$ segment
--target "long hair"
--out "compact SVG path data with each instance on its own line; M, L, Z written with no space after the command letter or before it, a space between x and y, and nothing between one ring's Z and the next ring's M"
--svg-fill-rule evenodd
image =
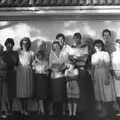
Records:
M27 43L27 50L29 50L31 46L31 42L29 37L25 37L21 39L20 44L21 49L24 49L22 48L23 44L23 41L26 41Z
M105 46L102 40L98 39L96 40L95 40L93 44L93 49L96 45L99 49L101 46L101 51L105 51Z

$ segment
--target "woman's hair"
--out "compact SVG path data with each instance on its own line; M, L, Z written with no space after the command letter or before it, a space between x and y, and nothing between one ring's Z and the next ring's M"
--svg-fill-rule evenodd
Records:
M93 47L97 46L99 49L101 46L101 50L104 51L105 49L103 41L99 39L98 39L94 41L93 46Z
M7 38L5 42L5 46L8 46L6 45L10 43L11 45L12 43L12 47L13 47L15 43L14 44L14 39L12 38Z
M31 42L29 37L25 37L21 39L20 44L21 49L22 49L23 43L23 41L26 41L27 43L27 50L29 50L31 46Z
M81 33L77 32L75 33L74 33L73 37L75 37L79 39L81 39Z
M60 41L55 41L52 43L52 47L53 49L53 45L57 44L57 46L58 44L61 50L62 48L62 47L59 42Z
M61 37L62 37L64 41L65 39L65 37L63 33L59 33L56 35L56 39L60 38Z
M4 48L2 44L0 44L0 52L3 52L4 50Z

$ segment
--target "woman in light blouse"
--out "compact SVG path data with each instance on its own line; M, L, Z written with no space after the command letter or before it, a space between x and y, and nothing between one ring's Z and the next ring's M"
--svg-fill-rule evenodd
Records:
M51 74L51 86L52 100L53 104L54 102L55 110L59 110L57 108L57 106L62 107L60 112L64 112L62 111L63 107L62 108L63 104L64 102L65 104L66 96L66 81L64 75L65 62L68 60L68 57L65 51L65 48L62 43L63 35L61 34L59 34L56 36L57 40L53 42L52 47L52 49L50 53L49 60L49 65L52 71Z

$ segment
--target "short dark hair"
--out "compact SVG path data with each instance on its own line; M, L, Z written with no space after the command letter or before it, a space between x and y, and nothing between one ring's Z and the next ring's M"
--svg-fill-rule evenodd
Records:
M63 37L64 41L65 39L65 35L63 33L59 33L56 35L56 39L60 38L58 37Z
M77 32L75 33L74 33L73 37L77 37L77 38L81 39L82 35L81 37L81 33Z
M101 45L101 50L104 51L105 49L103 41L99 39L98 39L94 41L93 46L94 47L97 45Z
M111 31L108 29L104 29L102 33L102 36L104 36L104 33L107 32L108 32L111 37Z
M14 39L12 38L7 38L5 42L5 46L7 46L7 44L11 43L12 44L12 48L13 47L15 43L14 44Z
M25 37L21 39L20 44L21 49L22 49L23 41L26 41L28 45L27 48L27 50L29 50L31 46L31 41L29 37Z

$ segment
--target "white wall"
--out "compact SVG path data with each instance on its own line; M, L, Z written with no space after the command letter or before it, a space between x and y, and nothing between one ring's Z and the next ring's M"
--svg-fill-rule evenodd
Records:
M15 40L15 48L18 48L19 46L19 42L22 37L27 36L31 38L31 40L35 42L35 44L39 43L42 40L50 41L55 40L55 37L57 33L61 32L65 34L66 35L73 35L74 32L81 32L83 36L84 35L87 34L93 38L93 39L100 38L101 38L101 34L102 30L107 28L108 29L113 30L111 31L115 32L117 37L120 37L120 20L83 20L72 21L68 20L53 20L55 21L49 20L42 20L40 21L39 19L34 21L35 20L30 21L26 20L27 21L0 21L0 43L4 44L4 41L9 37L13 37ZM35 50L36 48L34 44Z

